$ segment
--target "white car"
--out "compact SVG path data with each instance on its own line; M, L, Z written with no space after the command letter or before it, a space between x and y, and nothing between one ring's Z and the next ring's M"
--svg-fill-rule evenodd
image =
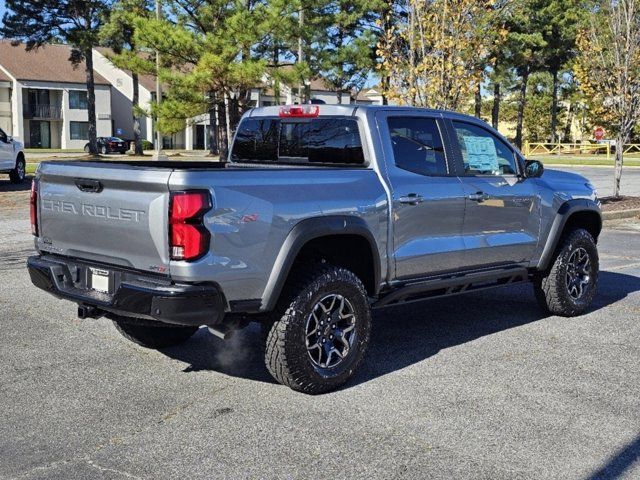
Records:
M8 173L12 183L20 183L25 180L26 172L26 163L23 148L23 144L9 136L0 128L0 173Z

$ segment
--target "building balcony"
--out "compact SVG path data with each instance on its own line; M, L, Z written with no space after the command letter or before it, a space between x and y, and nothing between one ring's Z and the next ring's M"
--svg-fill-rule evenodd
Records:
M58 105L46 104L23 104L23 117L26 119L51 120L57 120L62 119L62 107Z

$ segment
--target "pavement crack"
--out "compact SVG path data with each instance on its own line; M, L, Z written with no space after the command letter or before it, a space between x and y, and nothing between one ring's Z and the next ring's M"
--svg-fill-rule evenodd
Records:
M102 466L88 459L86 462L91 467L103 472L115 473L124 477L134 479L143 480L143 478L132 474L123 470L115 469Z

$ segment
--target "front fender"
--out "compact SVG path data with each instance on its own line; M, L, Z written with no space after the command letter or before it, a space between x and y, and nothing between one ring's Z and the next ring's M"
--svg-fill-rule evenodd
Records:
M576 213L586 211L596 213L599 219L599 230L602 224L600 206L595 200L581 198L569 200L565 202L559 207L552 224L539 260L537 269L542 270L547 269L553 258L554 253L562 236L562 234L569 218Z

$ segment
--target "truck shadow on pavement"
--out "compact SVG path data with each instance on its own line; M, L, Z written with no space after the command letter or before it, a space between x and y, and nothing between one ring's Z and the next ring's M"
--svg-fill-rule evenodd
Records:
M447 348L465 343L489 335L544 319L546 315L537 305L531 285L521 285L485 292L472 293L460 296L413 303L374 311L372 335L365 361L355 376L344 388L348 388L404 368L424 360ZM187 342L180 346L162 350L165 355L189 364L183 372L211 370L232 376L269 383L274 383L263 362L263 341L259 325L253 324L233 336L230 340L222 341L202 328ZM640 277L602 270L599 280L599 290L590 311L599 310L625 298L629 294L640 290Z
M19 183L15 184L9 181L9 175L4 175L0 174L0 192L12 192L29 191L31 188L31 181L34 175L27 175L24 182Z
M634 465L640 458L640 434L638 436L619 450L611 457L607 459L606 464L590 475L586 480L613 480L623 477L626 471Z

